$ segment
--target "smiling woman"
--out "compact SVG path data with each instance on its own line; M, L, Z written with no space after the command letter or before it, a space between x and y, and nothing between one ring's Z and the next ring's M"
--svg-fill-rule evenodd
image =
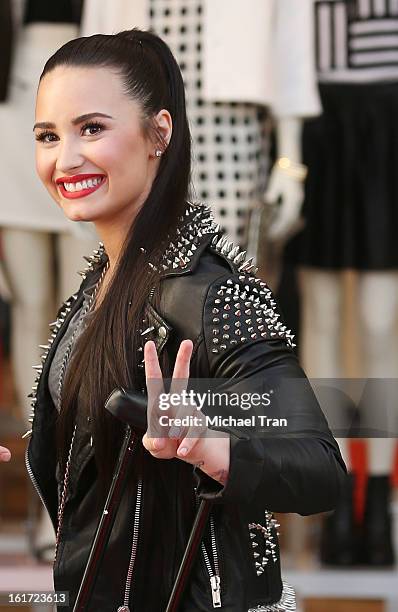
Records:
M122 79L115 69L103 67L73 67L60 65L48 72L41 80L37 99L35 131L37 144L37 171L49 192L70 219L76 221L93 221L107 246L112 248L111 265L112 269L118 253L135 216L148 195L159 164L159 158L156 154L156 141L152 141L142 128L139 104L125 93ZM152 120L152 130L165 148L171 136L171 115L166 109L161 109ZM113 247L107 234L108 222L105 227L100 222L111 214L113 219ZM91 178L101 179L90 185L84 185L84 181ZM88 109L84 114L80 113L81 109Z
M136 428L127 453L132 459L113 528L88 604L77 609L127 612L131 609L163 612L169 600L200 499L215 504L185 591L178 592L180 612L203 612L216 607L233 612L295 610L294 593L281 579L277 526L271 511L310 513L333 509L345 479L345 468L339 450L293 350L292 335L280 319L277 305L266 283L255 275L252 262L222 234L208 206L188 201L191 167L190 135L182 76L168 46L153 33L136 29L108 36L100 35L77 39L64 45L46 62L38 89L35 126L37 172L51 196L70 220L94 222L102 242L89 261L80 289L61 308L42 358L32 399L34 414L27 455L28 472L52 519L57 536L54 578L56 590L70 592L70 609L74 605L120 448L124 448L125 428L105 407L111 399L138 395L148 410L144 413L147 431ZM273 388L272 418L286 417L288 425L264 436L256 418L247 423L247 404L242 418L240 402L216 408L207 403L200 408L213 419L199 427L184 416L199 413L196 404L178 404L172 417L188 426L159 428L159 398L166 384L162 377L170 378L170 392L183 396L197 380L210 379L217 390L245 398L258 396L269 381ZM133 418L138 406L128 405Z

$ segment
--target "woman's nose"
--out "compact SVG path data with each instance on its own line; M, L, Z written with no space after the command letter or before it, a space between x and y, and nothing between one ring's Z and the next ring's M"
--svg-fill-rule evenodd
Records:
M78 168L84 163L84 157L77 143L69 142L64 142L58 149L58 155L56 163L56 169L61 172L66 173L73 169Z

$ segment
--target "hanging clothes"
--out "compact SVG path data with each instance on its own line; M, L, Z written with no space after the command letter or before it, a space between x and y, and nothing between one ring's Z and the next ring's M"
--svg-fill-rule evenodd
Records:
M315 3L316 40L315 53L323 114L319 117L305 122L303 133L303 160L309 168L303 212L306 222L303 232L289 245L287 257L304 265L330 269L386 270L398 268L398 244L395 233L398 222L398 180L396 170L398 159L398 2L394 0L320 0Z
M209 101L246 101L270 107L274 116L279 117L289 116L302 117L317 115L322 111L317 90L314 57L314 37L313 0L218 0L203 0L205 16L204 43L204 98Z

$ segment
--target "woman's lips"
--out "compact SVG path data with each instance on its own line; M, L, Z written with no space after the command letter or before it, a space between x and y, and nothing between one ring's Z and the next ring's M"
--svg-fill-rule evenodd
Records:
M84 188L78 191L71 192L66 190L63 182L58 182L58 186L61 193L66 199L76 199L85 197L89 195L97 190L105 183L106 179L104 176L98 184L91 187Z

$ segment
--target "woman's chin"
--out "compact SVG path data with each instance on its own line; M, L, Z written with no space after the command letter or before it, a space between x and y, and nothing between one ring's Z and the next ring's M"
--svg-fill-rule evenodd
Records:
M90 222L94 222L98 215L93 214L93 211L82 210L79 206L74 206L67 203L62 203L61 208L64 214L69 220L77 222L78 221Z
M77 222L81 221L84 222L95 222L96 218L95 218L91 215L76 213L65 213L65 215L70 221Z

